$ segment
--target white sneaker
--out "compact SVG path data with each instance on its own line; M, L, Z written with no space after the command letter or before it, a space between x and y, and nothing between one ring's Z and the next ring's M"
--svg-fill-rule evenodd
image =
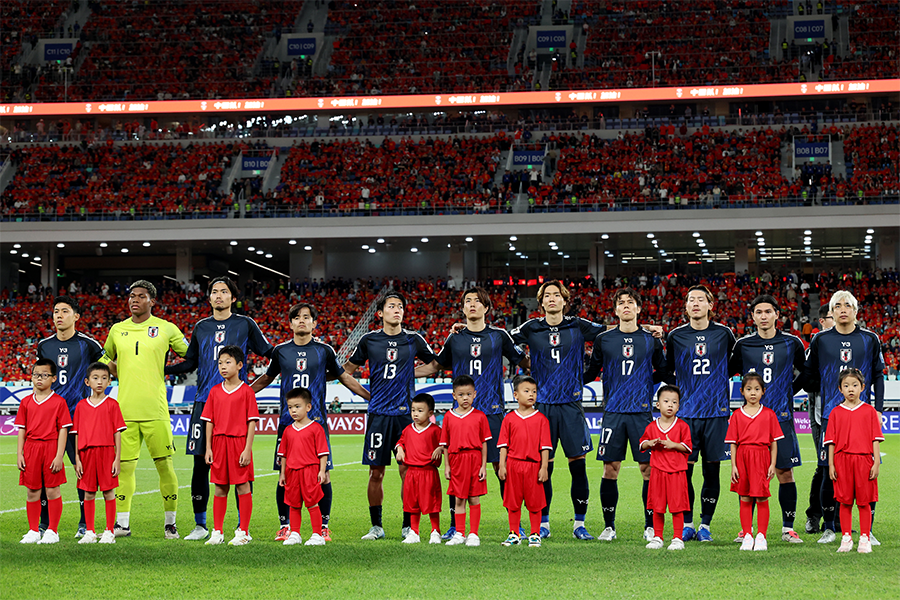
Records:
M870 545L874 547L875 546L880 546L881 542L876 539L873 533L870 532L869 536L868 537Z
M741 551L749 551L753 550L754 546L754 537L750 534L746 534L743 539L740 548Z
M252 537L246 532L239 529L235 531L233 539L229 541L229 545L236 546L245 545L252 541Z
M86 531L78 541L79 544L89 544L96 543L98 539L94 531Z
M449 546L461 545L466 542L466 538L462 533L457 531L451 539L446 542L446 545Z
M468 547L476 547L480 546L480 539L478 535L474 533L470 533L467 537L464 544Z
M649 549L661 549L665 546L662 538L654 536L649 543L647 543L645 547Z
M441 534L438 530L433 530L430 535L429 542L429 544L440 544L442 540L441 539Z
M746 534L742 531L741 531L734 540L734 543L742 543L744 539L745 535Z
M601 541L611 541L616 539L616 531L610 527L606 527L597 538Z
M378 526L372 526L367 534L361 537L361 540L377 540L385 538L385 534L383 528Z
M835 532L827 528L823 533L821 537L817 541L817 543L824 544L830 543L834 542L837 538Z
M209 538L205 543L205 545L218 545L224 543L224 536L223 532L217 530L213 530Z
M800 544L804 542L795 531L791 530L782 533L782 541L794 544Z
M58 533L52 530L47 529L43 535L38 543L41 544L54 544L59 542L59 538Z
M309 546L322 546L326 544L325 540L322 535L317 533L313 533L304 545Z
M861 535L859 539L858 546L858 553L872 553L872 546L870 536Z
M401 528L401 539L404 539L412 533L411 527L407 526Z
M183 539L193 541L204 540L209 534L209 530L201 525L196 525L194 529Z
M19 543L26 544L35 544L41 541L41 535L39 531L33 530L29 530L22 538Z
M401 543L408 544L413 544L420 543L420 535L411 531L402 541Z
M652 540L655 536L655 532L653 528L654 527L646 527L643 534L643 539L648 542Z
M846 553L852 551L853 543L851 535L843 535L841 539L841 543L839 548L838 548L837 552L842 553Z
M765 537L762 533L758 533L755 539L753 550L756 551L767 551L768 547L767 545L767 541Z
M302 543L302 539L299 533L295 531L291 531L286 539L281 543L286 546L291 545L299 545Z
M685 546L683 540L679 538L673 538L670 543L666 550L684 550Z
M99 544L115 544L116 542L115 536L113 532L109 530L105 530L98 540Z

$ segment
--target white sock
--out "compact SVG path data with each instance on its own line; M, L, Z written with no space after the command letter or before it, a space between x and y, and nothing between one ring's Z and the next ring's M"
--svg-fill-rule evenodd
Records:
M701 524L700 527L700 529L704 529L708 531L709 529L709 525L705 524Z
M165 511L165 525L174 525L176 522L176 511Z
M789 527L782 527L782 533L787 533L793 531L793 529Z
M575 520L573 530L577 530L579 527L583 527L584 525L584 521Z
M689 521L691 522L685 522L684 525L685 528L689 528L694 529L694 525L693 521Z
M129 527L130 517L130 512L118 512L116 516L116 521L121 527L125 528Z

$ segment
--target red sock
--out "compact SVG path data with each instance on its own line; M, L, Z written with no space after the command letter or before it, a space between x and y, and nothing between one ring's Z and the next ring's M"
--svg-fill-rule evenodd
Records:
M872 522L872 512L870 504L860 504L858 505L860 528L860 535L870 535Z
M653 520L654 536L662 539L664 531L664 517L665 513L659 512L654 511L653 516Z
M850 535L852 530L852 505L840 504L840 523L843 535Z
M470 533L478 534L479 527L480 523L481 513L481 508L480 504L475 505L470 505Z
M26 507L27 517L30 531L39 531L39 525L41 509L41 504L39 500L36 501L26 501Z
M508 511L509 531L518 535L521 518L522 509L514 510L510 509Z
M240 521L239 528L246 533L249 533L249 523L251 519L253 507L252 498L252 494L248 492L244 494L240 494L237 496L240 515Z
M433 513L429 515L431 524L431 531L440 531L440 513Z
M63 506L61 497L53 500L48 500L47 504L48 508L49 522L48 529L58 533L58 527L60 522Z
M95 531L95 515L96 509L95 500L84 500L84 507L86 530L91 532Z
M466 513L465 511L459 511L457 510L455 514L455 526L458 533L465 535Z
M411 529L417 536L420 532L420 527L421 513L412 513L410 516L410 523Z
M751 501L740 501L740 516L741 530L743 535L752 534L753 505Z
M290 514L290 528L292 532L299 532L302 524L302 513L300 508L290 507L289 516Z
M764 537L766 536L769 522L770 514L769 505L768 501L757 501L757 534L762 533Z
M535 511L529 512L530 530L532 535L539 535L540 531L541 519L541 511Z
M316 533L321 534L323 523L322 514L319 505L316 505L312 507L308 507L308 512L309 512L312 530L312 533Z
M227 509L228 501L227 496L214 496L213 509L213 514L214 530L222 533L223 529L225 516Z
M115 521L116 517L116 500L114 496L112 500L105 500L106 522L106 530L110 531L114 530Z
M673 539L682 539L684 523L684 512L679 512L677 513L673 513Z

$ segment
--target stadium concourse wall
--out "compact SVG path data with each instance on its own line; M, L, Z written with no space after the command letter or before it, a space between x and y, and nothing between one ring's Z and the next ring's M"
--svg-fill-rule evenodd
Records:
M331 434L364 434L366 427L366 403L342 385L333 382L326 387L326 406L336 399L342 404L342 413L327 415ZM196 389L195 385L166 387L174 435L187 435L191 408ZM12 423L20 401L33 391L30 386L13 385L0 388L0 435L13 435L17 432ZM277 431L279 416L280 386L270 385L256 395L262 418L257 433L274 435ZM882 417L882 428L884 433L900 433L900 381L888 379L885 383L885 411ZM585 418L591 433L598 434L601 428L603 391L601 382L592 382L583 387L583 401L585 408ZM430 393L435 399L437 410L447 410L452 407L452 385L448 382L416 383L416 393ZM797 433L810 433L810 422L805 410L799 410L800 405L808 398L804 391L795 395L794 425ZM739 392L740 381L730 382L732 408L736 410L743 402ZM516 407L512 392L511 385L503 386L507 409ZM118 389L116 385L108 390L109 396L116 398ZM438 422L443 418L438 414Z

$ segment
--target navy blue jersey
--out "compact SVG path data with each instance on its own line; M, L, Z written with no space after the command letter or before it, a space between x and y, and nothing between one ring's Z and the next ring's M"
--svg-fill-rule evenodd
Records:
M476 392L474 407L486 414L504 414L505 408L503 388L503 360L505 356L514 368L525 358L525 354L517 348L508 332L499 328L489 326L477 333L464 329L448 337L438 358L439 364L452 369L454 378L460 375L468 375L474 379Z
M368 413L388 416L409 415L411 398L415 395L415 358L419 358L422 362L429 364L437 358L423 337L415 332L403 330L398 335L388 335L382 329L364 334L349 361L360 366L369 361L370 381L369 389L371 396L368 406Z
M765 387L765 392L761 400L762 404L774 411L779 421L792 421L795 389L795 382L803 371L805 359L805 350L800 338L777 330L773 339L763 339L756 333L737 340L731 357L730 374L738 373L743 376L753 369L762 377Z
M602 371L603 394L606 412L623 413L650 413L652 406L655 374L665 372L665 358L661 340L654 338L651 333L643 329L630 333L624 333L617 327L599 334L595 339L590 363L584 377L584 383L592 382Z
M197 384L195 398L195 402L205 402L211 389L224 381L218 370L218 353L225 345L234 345L240 347L246 357L248 350L259 356L270 357L273 348L252 318L242 315L232 314L228 319L216 320L210 316L199 321L193 329L189 346L183 362L166 368L165 374L179 374L197 370ZM240 380L246 381L247 362L245 358L244 366L240 372Z
M313 340L304 345L298 345L292 340L276 345L266 374L274 378L280 375L281 401L281 424L288 424L294 421L287 410L286 393L297 387L304 387L310 390L312 397L312 407L308 414L310 419L327 427L326 386L329 377L335 379L343 375L345 369L337 363L335 351L330 345Z
M863 373L866 383L860 396L860 401L872 404L879 413L883 410L884 394L884 380L883 373L885 365L878 336L857 326L850 334L840 334L835 327L815 334L811 342L805 368L806 389L810 392L819 392L823 419L828 419L832 409L844 400L838 386L839 375L842 370L853 366ZM875 389L870 393L870 385Z
M91 395L91 389L84 383L89 365L104 356L105 352L101 344L93 338L81 332L77 332L71 338L65 341L60 341L56 335L51 336L40 341L37 347L37 355L39 359L49 359L57 365L57 380L52 386L53 391L65 399L70 412L72 416L79 401Z
M666 350L667 369L669 376L673 376L682 393L679 416L683 418L709 418L730 416L729 360L735 341L732 331L726 326L710 321L706 330L696 330L688 323L673 329L667 337Z
M537 402L547 404L564 404L582 400L585 342L594 339L605 330L605 326L577 317L566 316L558 326L547 325L546 318L537 318L529 320L511 332L514 342L519 345L528 345L530 352L531 372L538 384Z

